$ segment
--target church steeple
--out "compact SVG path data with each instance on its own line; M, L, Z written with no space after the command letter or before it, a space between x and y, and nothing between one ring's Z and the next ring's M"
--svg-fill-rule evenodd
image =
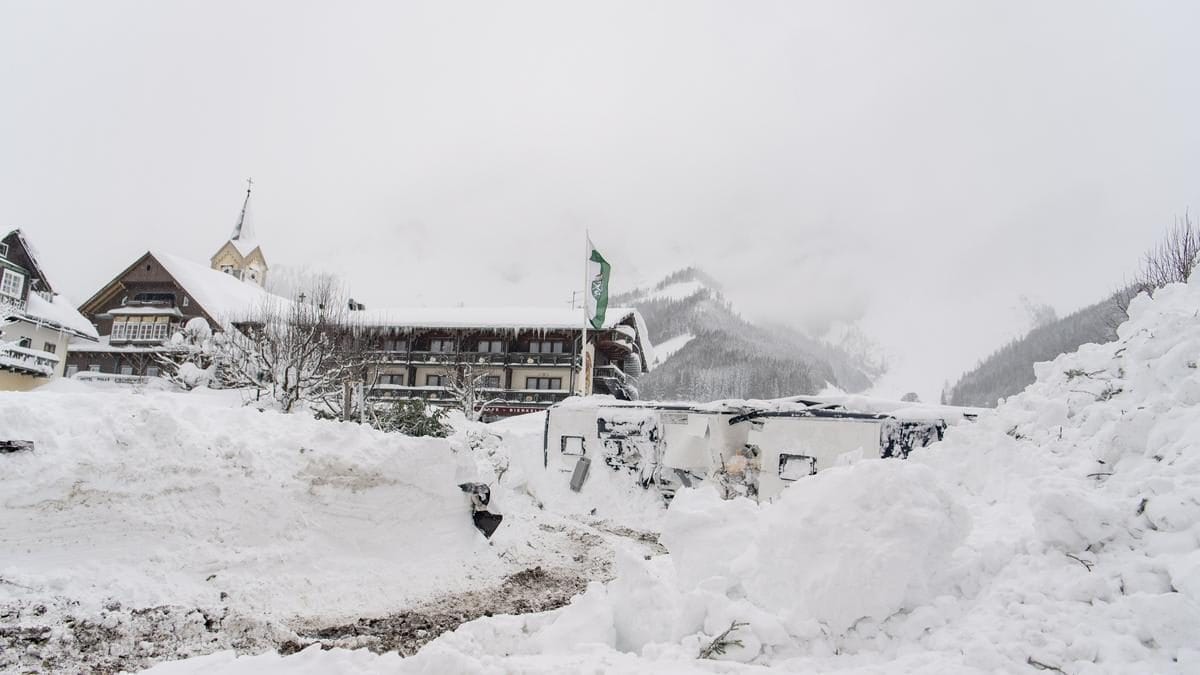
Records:
M232 240L254 241L253 223L250 214L249 205L253 183L253 179L248 177L245 199L236 225L230 238Z
M261 248L256 242L249 204L253 183L252 179L248 179L246 193L238 220L229 239L212 257L210 261L212 269L219 270L244 281L264 286L268 267Z

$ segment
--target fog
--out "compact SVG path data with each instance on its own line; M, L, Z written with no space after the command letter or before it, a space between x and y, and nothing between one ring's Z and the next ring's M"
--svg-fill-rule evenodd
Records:
M1099 299L1117 286L1174 217L1200 205L1200 3L1007 2L989 3L698 3L296 3L5 3L0 12L0 226L23 227L41 251L58 290L81 302L146 249L162 249L205 261L230 234L249 175L254 177L254 222L269 263L337 272L367 306L455 304L566 304L581 282L585 227L611 262L618 287L650 282L676 268L697 264L724 282L729 297L748 318L786 322L819 333L834 321L856 321L887 350L894 368L881 388L935 397L942 384L1030 325L1022 297L1065 313Z

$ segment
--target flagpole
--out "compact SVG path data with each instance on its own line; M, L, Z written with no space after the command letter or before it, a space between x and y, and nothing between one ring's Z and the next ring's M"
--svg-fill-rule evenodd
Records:
M587 342L589 318L587 314L587 298L590 291L588 271L591 254L590 241L590 234L585 227L585 253L583 294L581 312L583 317L582 336L580 355L581 360L580 364L581 392L585 396L590 394L587 386L590 379L585 372L588 366L587 359Z

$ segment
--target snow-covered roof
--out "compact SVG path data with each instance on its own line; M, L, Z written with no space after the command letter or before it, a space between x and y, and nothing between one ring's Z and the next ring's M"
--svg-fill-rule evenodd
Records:
M30 244L23 231L19 228L10 231L0 238L0 240L6 239L10 236L15 235L19 243L24 249L25 253L34 268L29 270L36 278L40 279L43 286L47 289L53 289L47 277L40 261L40 256L37 250Z
M186 291L191 298L211 317L219 322L234 321L247 318L263 307L270 305L283 306L290 302L286 299L269 293L253 283L240 280L233 276L171 254L151 250L151 254Z
M231 239L230 242L243 257L248 257L255 249L259 248L258 241L241 238Z
M839 406L845 409L862 412L891 415L898 418L915 420L930 419L956 420L965 417L975 417L988 411L988 409L917 402L909 402L859 394L849 394L834 390L828 390L817 395L806 395L779 400L783 402L795 402L811 404Z
M155 315L182 316L182 312L177 307L151 306L127 306L111 309L107 313L113 315Z
M60 294L54 294L52 303L37 293L30 293L27 302L24 314L28 319L70 332L87 339L96 340L99 336L94 326L75 308L74 304Z
M583 330L583 318L579 310L565 307L446 307L440 308L390 308L354 311L352 318L362 325L369 327L423 328L464 328L506 330ZM631 331L616 328L632 319L636 327L637 338L646 371L652 367L654 355L644 320L636 308L608 307L602 329L617 329L626 334Z
M554 330L582 330L584 318L578 309L547 307L463 307L431 308L401 308L362 310L353 313L353 317L364 325L373 326L431 328L474 328ZM638 311L631 308L608 308L604 328L613 329Z

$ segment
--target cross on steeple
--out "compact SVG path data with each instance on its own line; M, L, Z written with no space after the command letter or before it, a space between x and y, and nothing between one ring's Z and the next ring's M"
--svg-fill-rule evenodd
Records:
M254 237L247 221L249 200L251 195L253 181L252 177L247 179L247 187L246 194L242 209L240 213L238 221L230 238L232 240L247 239L252 240Z

